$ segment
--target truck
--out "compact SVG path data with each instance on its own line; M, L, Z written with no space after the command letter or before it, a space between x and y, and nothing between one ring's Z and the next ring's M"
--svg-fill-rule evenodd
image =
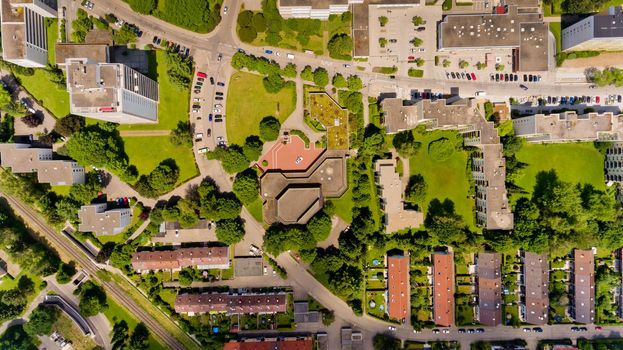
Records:
M295 58L294 54L290 53L287 54L287 59L293 60Z

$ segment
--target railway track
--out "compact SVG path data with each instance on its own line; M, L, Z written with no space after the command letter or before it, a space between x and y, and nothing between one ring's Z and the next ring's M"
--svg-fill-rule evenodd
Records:
M13 208L17 209L27 222L31 226L36 229L54 245L59 249L63 250L87 272L94 279L103 286L106 291L116 301L140 321L144 323L150 331L170 349L181 350L186 350L186 348L151 316L144 310L114 282L105 281L97 276L97 271L101 270L96 264L84 255L81 251L58 232L49 227L45 221L29 207L24 204L18 199L0 192L0 196L5 197Z

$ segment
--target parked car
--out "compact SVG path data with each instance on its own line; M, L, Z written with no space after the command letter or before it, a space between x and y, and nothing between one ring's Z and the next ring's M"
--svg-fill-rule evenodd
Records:
M210 137L212 132L211 131L210 127L208 130L207 128L207 137Z
M520 88L524 90L527 90L528 88L526 85L522 84L520 84Z
M472 80L476 81L477 80L476 77L475 73L472 72L471 74Z
M273 54L273 51L271 50L266 49L264 52L264 53L269 55Z
M225 85L225 83L223 82L218 82L217 85L221 87L224 87Z
M217 61L221 61L222 59L222 53L219 53L217 57Z
M215 83L215 81L213 77L211 77L209 78L211 85L214 85Z
M215 92L215 95L218 96L223 96L224 95L223 92Z
M223 97L221 96L217 96L216 95L215 100L220 101L224 100L223 99Z

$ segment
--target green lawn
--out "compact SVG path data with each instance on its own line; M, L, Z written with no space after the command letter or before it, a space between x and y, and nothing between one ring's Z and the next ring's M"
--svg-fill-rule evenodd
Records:
M375 317L379 318L383 318L386 314L387 309L385 303L384 295L384 291L376 291L372 292L366 292L366 303L365 307L368 314ZM374 307L371 307L370 302L374 300Z
M551 22L549 23L549 27L550 33L551 31L554 36L556 41L556 49L558 54L561 50L561 23L559 22Z
M35 73L31 76L16 74L15 75L19 80L24 89L26 90L57 118L61 118L69 114L69 95L65 88L62 88L49 80L44 69L34 69Z
M562 2L562 0L552 0L552 4L547 4L543 3L543 10L544 16L560 16L562 12L561 6Z
M177 295L177 290L174 288L162 288L162 289L159 294L163 301L167 303L172 306L174 306L175 299Z
M275 116L282 124L290 115L294 111L296 104L296 93L294 84L289 84L277 94L271 94L266 91L263 85L262 76L254 74L242 72L237 72L231 76L227 95L226 116L227 137L230 144L236 144L240 145L244 144L246 137L250 135L259 135L259 123L265 116Z
M125 320L131 331L138 323L135 317L130 314L123 308L115 302L110 298L107 298L108 308L104 312L104 314L111 324L112 325L122 320ZM149 340L149 350L164 350L167 348L161 344L150 333Z
M51 64L55 64L55 45L58 40L59 29L58 26L58 21L55 17L54 19L46 19L47 27L47 34L48 56L48 60Z
M249 212L254 218L258 222L262 223L264 222L263 217L263 205L262 200L258 195L258 198L250 204L245 206Z
M69 193L72 186L70 185L61 185L57 186L51 186L52 191L56 193L57 195L62 196L69 196Z
M125 151L129 158L131 164L137 167L140 175L148 175L162 161L169 158L174 159L180 170L180 174L178 184L183 182L198 175L198 171L196 167L194 156L191 149L188 149L182 146L175 146L170 143L168 136L152 136L148 137L123 137Z
M117 234L113 235L106 235L96 236L97 238L103 245L109 242L114 242L118 244L123 243L129 238L140 225L139 225L141 210L137 206L133 207L132 220L125 230ZM128 232L131 230L133 232Z
M155 55L155 64L157 65L156 74L152 77L158 80L159 86L158 124L119 125L119 130L170 130L175 129L179 121L189 121L190 89L180 89L171 83L167 73L168 67L164 50L156 50ZM153 71L153 61L152 59L150 70Z
M541 171L556 170L557 174L562 181L577 183L586 183L591 184L600 190L605 190L604 175L604 156L599 153L594 147L592 143L565 143L561 144L525 144L516 156L519 161L528 164L522 171L523 175L517 179L516 184L531 194L536 182L536 174Z
M427 191L425 200L422 206L422 211L426 214L430 201L436 198L443 202L446 198L454 202L456 213L462 216L465 222L473 230L480 230L475 226L473 213L474 201L469 195L470 185L466 169L468 158L468 154L463 151L456 151L447 159L443 161L437 161L428 156L428 144L431 142L443 137L453 139L455 131L447 131L437 130L423 134L414 131L415 140L421 142L421 148L417 155L410 158L410 175L421 174L425 179L427 186Z

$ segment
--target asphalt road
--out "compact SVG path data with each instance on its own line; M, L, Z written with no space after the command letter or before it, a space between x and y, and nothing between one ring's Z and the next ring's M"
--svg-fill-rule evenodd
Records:
M168 349L182 350L186 349L183 345L145 311L114 282L104 281L97 276L97 271L101 269L83 254L80 250L58 232L48 226L46 222L32 209L16 198L0 192L0 196L5 197L16 213L24 218L25 222L44 236L54 246L58 249L65 251L70 258L75 261L95 280L104 287L109 296L110 296L123 307L127 309L131 314L146 325L152 334L161 340Z

